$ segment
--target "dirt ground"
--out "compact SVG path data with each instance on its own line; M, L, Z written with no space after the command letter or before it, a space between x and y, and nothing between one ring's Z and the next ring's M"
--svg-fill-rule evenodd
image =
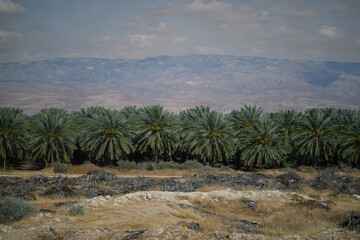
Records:
M0 225L0 240L11 239L154 239L291 239L360 239L360 233L341 227L345 214L352 211L360 212L360 199L355 195L334 192L330 189L317 190L308 186L300 185L296 191L288 191L265 189L258 190L252 186L247 186L235 189L222 186L209 186L192 192L140 191L110 196L100 196L89 198L83 196L66 198L53 199L36 195L38 199L29 202L37 208L35 212L28 215L19 221ZM70 216L68 212L69 206L80 203L84 208L85 215ZM24 179L31 176L23 175Z

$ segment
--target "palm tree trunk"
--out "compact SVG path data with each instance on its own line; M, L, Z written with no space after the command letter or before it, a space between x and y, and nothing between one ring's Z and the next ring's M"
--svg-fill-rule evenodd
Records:
M44 156L45 168L48 167L48 159L45 157Z
M158 163L158 156L157 149L155 146L155 162Z
M6 171L6 155L3 159L3 171Z

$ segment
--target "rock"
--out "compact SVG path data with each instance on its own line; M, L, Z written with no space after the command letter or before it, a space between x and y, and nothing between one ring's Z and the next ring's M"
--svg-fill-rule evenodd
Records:
M319 172L317 176L314 180L310 182L309 186L313 187L314 189L319 190L330 189L336 192L339 192L354 195L352 194L360 195L360 178L351 176L343 176L337 175L333 172L326 171L324 172Z
M86 199L87 198L92 198L98 196L93 190L89 190L85 192Z
M246 200L242 200L243 205L249 208L253 211L255 211L257 207L257 202L253 200L247 199Z
M200 232L202 232L202 229L200 228L200 224L195 222L190 222L192 223L189 223L185 226L189 229L194 230Z
M341 224L341 226L346 228L352 231L356 231L356 232L360 233L360 212L350 212L345 214L347 215L345 216L346 220Z
M325 202L321 202L314 200L310 199L306 199L300 195L294 194L292 199L291 199L292 201L290 205L298 207L305 207L309 209L313 209L317 208L326 210L330 210L330 208Z
M82 176L88 181L100 183L98 182L107 182L117 180L118 178L115 174L104 171L98 170L94 170L96 171L92 171L88 172L86 176Z
M230 238L230 235L228 234L219 234L215 231L213 234L215 238L215 240L221 240Z
M303 184L307 182L304 179L294 172L288 172L290 173L283 174L276 177L276 180L285 185L297 184L301 183Z
M60 185L54 185L49 188L39 195L55 199L62 198L73 197L77 196L77 193L67 186L62 184L58 184Z
M250 222L246 220L241 220L239 222L241 226L233 226L227 229L228 232L231 233L237 233L250 234L259 233L259 231L256 231L256 229L260 224L256 222Z
M6 233L11 231L12 227L6 225L0 224L0 231Z
M138 239L138 238L141 234L145 233L146 230L144 229L140 229L142 230L137 230L133 231L129 230L126 230L126 233L129 234L125 236L121 239L123 240L134 239Z

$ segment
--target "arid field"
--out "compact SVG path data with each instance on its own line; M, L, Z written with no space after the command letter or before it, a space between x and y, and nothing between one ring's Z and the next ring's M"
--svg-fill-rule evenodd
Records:
M112 169L90 166L86 169L73 165L68 173L60 175L53 173L51 167L40 171L18 171L2 172L0 176L1 195L11 195L24 198L35 207L35 211L16 221L12 221L0 226L0 239L359 239L359 218L360 204L360 181L358 172L335 172L307 173L288 170L278 171L271 170L259 173L235 172L219 172L201 173L194 171L136 171L122 172ZM70 211L71 206L81 206L83 213L72 215Z

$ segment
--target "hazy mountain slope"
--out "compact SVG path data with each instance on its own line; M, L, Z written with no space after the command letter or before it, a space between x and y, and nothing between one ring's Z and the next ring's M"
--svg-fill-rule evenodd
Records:
M208 105L219 110L228 110L240 108L245 104L255 104L262 107L268 111L293 108L299 110L311 107L330 107L355 108L360 106L360 63L349 63L281 60L256 57L241 57L206 55L187 55L178 57L164 56L135 60L88 58L62 58L23 63L10 63L0 64L0 105L22 107L27 113L33 113L44 107L63 107L69 110L76 110L82 107L94 105L101 105L114 108L120 108L126 105L137 105L162 104L167 108L175 111L197 105Z

